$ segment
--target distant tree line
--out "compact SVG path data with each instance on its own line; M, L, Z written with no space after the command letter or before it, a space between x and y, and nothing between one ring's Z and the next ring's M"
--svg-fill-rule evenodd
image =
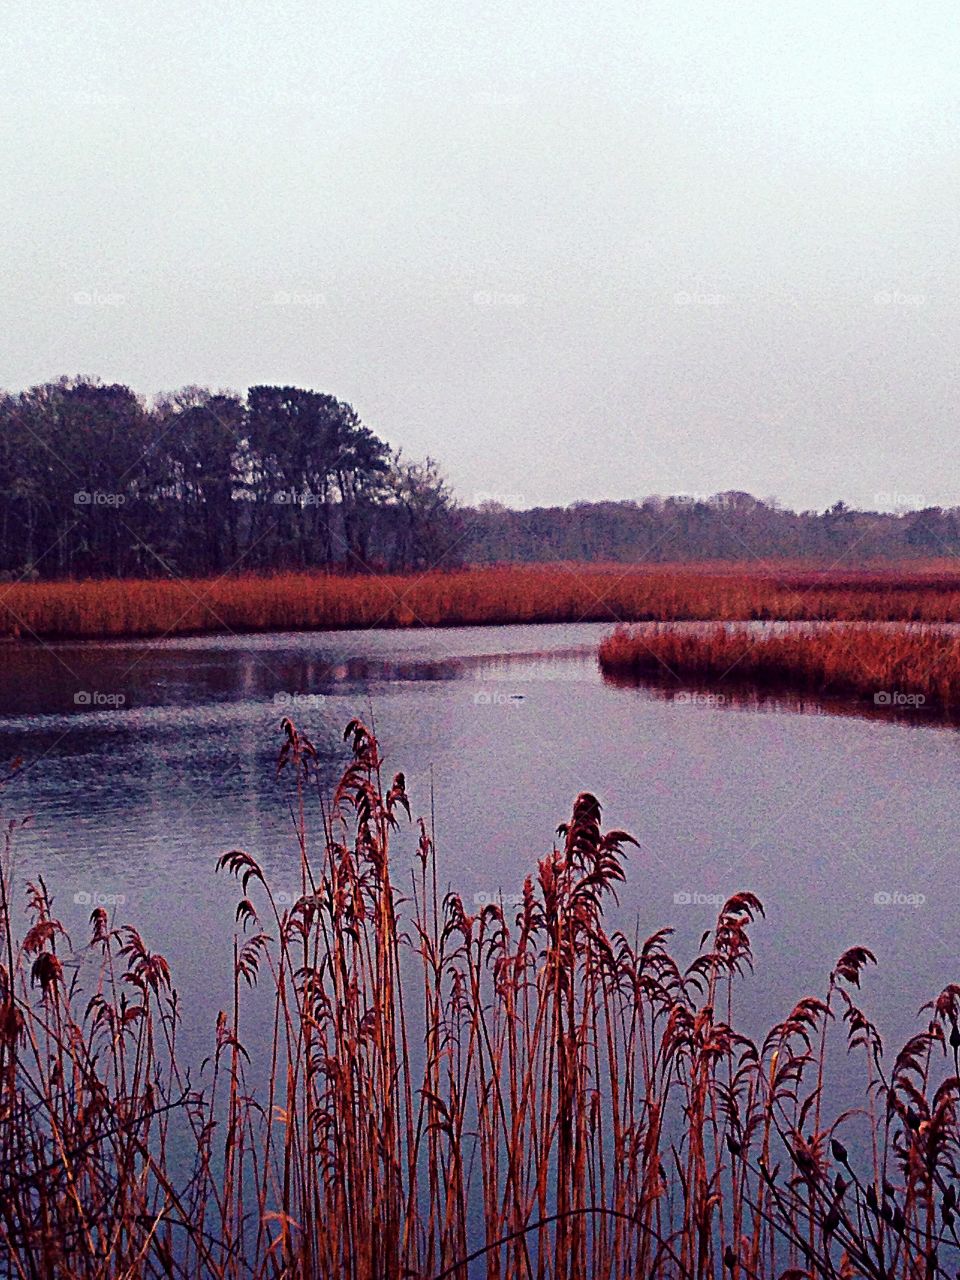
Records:
M577 503L570 506L516 511L492 503L464 512L469 534L463 545L463 556L476 563L573 561L658 562L711 560L748 562L765 559L800 559L849 565L879 558L942 557L960 555L960 508L923 507L904 494L902 506L914 505L913 509L878 512L853 510L840 501L823 512L784 510L775 500L762 501L746 493L733 491L695 500L688 497L650 497L640 501ZM891 505L897 506L898 495L892 494Z
M456 551L461 532L451 492L433 460L408 461L363 424L353 407L333 396L296 387L254 386L244 396L191 386L147 404L127 386L67 378L0 397L0 572L4 577L137 576L220 573L236 569L415 570L441 563Z
M840 501L825 511L795 512L736 490L700 499L681 496L516 511L494 503L459 509L435 461L409 461L363 424L353 407L331 395L291 386L253 386L243 395L191 386L148 403L125 385L65 378L20 392L0 394L0 574L3 578L122 577L221 573L241 570L414 571L472 563L575 561L652 562L783 558L850 563L875 559L960 555L960 509L932 507L887 513L852 510Z

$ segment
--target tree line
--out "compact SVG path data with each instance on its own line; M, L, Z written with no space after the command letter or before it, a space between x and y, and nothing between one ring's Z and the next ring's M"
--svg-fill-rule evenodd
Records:
M475 563L600 562L756 561L770 558L854 565L873 560L960 556L960 508L924 507L913 495L889 495L894 511L854 510L841 501L822 511L793 511L743 492L731 491L701 498L652 496L638 501L576 503L569 506L516 511L490 502L469 513L463 554Z
M450 489L433 460L408 460L367 427L349 404L331 395L291 386L253 386L243 395L191 386L148 403L126 386L82 378L64 379L0 397L0 571L6 577L43 578L223 573L234 569L415 570L444 562L461 535Z
M254 570L417 571L466 563L748 561L768 557L852 563L875 559L960 555L960 509L920 506L897 512L856 511L839 501L825 511L796 512L738 491L697 498L682 495L516 511L491 502L459 508L436 462L408 460L371 430L348 403L318 391L288 386L253 385L244 395L192 386L147 402L126 386L84 378L63 379L0 396L0 574L3 578L146 577Z

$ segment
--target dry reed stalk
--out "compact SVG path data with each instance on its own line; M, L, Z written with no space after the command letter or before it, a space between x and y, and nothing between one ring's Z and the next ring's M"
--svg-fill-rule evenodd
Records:
M735 994L740 977L754 962L750 932L763 907L749 892L730 898L693 963L682 969L668 949L669 929L640 942L605 928L605 910L626 876L627 833L604 830L599 802L581 794L554 847L527 878L513 919L495 902L471 914L455 893L441 900L431 830L419 824L409 897L396 889L392 845L411 814L402 773L385 786L378 742L358 720L346 728L352 759L328 804L318 791L316 752L291 721L284 720L280 768L292 775L303 891L295 905L281 908L253 855L233 849L219 863L239 884L231 1009L220 1014L200 1092L188 1086L175 1049L179 1010L166 965L132 928L111 929L101 909L93 913L90 946L101 960L95 989L83 993L67 962L69 946L42 881L27 888L25 932L13 904L11 826L0 881L0 1271L18 1277L295 1277L619 1280L783 1279L947 1280L960 1262L956 1230L960 987L948 986L926 1009L926 1026L885 1066L879 1035L856 1001L870 952L855 946L839 957L823 999L807 996L757 1045L735 1028ZM833 1114L825 1090L832 1044L861 1054L875 1106L853 1117ZM272 1012L270 1043L249 1057L242 1038L255 1002Z
M960 621L960 578L952 561L922 561L857 571L807 568L788 563L647 565L559 564L481 567L408 575L246 574L189 580L66 581L10 584L0 590L0 636L28 639L128 637L220 632L595 621L838 620L935 622Z
M736 690L746 685L761 689L863 699L884 708L933 711L954 717L960 710L960 637L928 628L881 628L854 625L763 633L724 626L694 631L662 626L641 629L619 628L601 643L598 660L605 675L613 679L644 678L679 687L684 681L714 690Z

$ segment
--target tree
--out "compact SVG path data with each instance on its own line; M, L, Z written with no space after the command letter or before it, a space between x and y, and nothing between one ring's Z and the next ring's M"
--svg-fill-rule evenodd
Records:
M334 536L331 518L331 487L341 449L345 418L353 413L333 396L293 387L255 386L248 391L248 441L257 482L256 501L274 508L270 520L275 534L270 541L281 561L303 567L320 564L330 567L334 558Z
M453 554L461 538L461 524L452 495L435 461L428 457L422 462L405 461L398 451L394 457L390 488L396 523L392 562L394 567L403 571L426 570L443 566L451 567Z
M66 378L22 392L4 405L4 432L16 462L15 499L25 520L19 549L22 567L28 571L34 567L46 576L103 573L121 576L132 568L136 538L131 526L144 485L147 418L142 401L128 388L118 384L103 385L92 380Z
M362 426L351 407L341 404L341 421L342 431L335 473L340 502L345 549L353 567L366 567L369 563L371 539L374 535L377 509L390 493L390 451L387 445L366 427Z
M237 558L239 505L235 499L241 484L241 455L246 414L242 400L234 393L213 393L206 388L188 387L161 399L155 408L156 442L153 450L155 497L172 518L167 522L169 554L179 567L192 572L214 572L229 568Z

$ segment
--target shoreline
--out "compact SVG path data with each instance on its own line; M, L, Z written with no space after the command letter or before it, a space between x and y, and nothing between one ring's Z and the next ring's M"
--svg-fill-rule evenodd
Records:
M852 626L840 629L826 628L755 635L741 628L720 626L691 632L667 626L642 633L621 626L599 644L598 661L604 679L617 684L651 684L695 691L691 696L733 702L741 694L844 702L855 709L916 716L955 725L960 722L960 638L943 632Z

